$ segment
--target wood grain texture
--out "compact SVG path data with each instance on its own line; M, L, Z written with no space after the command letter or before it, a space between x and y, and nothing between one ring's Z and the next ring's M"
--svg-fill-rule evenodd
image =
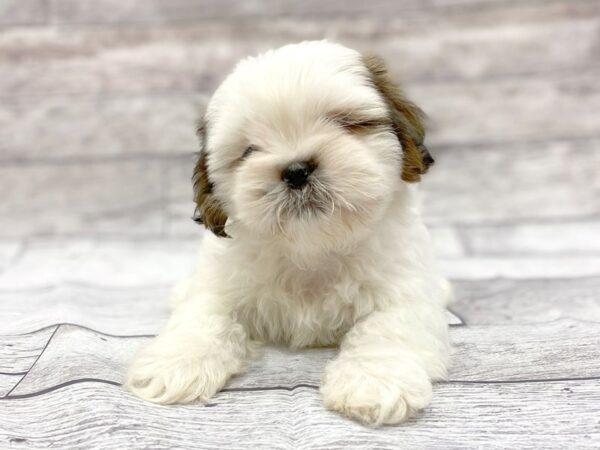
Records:
M450 370L450 380L484 381L521 381L529 379L541 380L571 378L600 377L600 357L596 356L600 343L600 324L567 319L563 319L534 326L527 324L523 325L475 326L453 328L451 338L455 349L453 366Z
M530 279L543 279L592 277L600 275L600 257L562 257L550 258L546 256L535 257L480 257L475 256L469 257L452 259L448 258L440 258L439 263L442 273L454 280L480 280L504 278L525 280Z
M433 401L421 417L412 420L403 426L369 429L324 410L316 390L311 387L298 387L290 391L285 390L228 392L219 394L210 407L196 405L163 407L142 402L115 386L90 382L67 386L43 396L0 401L0 415L0 443L34 449L45 447L65 449L119 449L131 447L161 449L174 448L215 448L244 449L248 448L301 449L375 448L382 449L435 448L443 449L484 448L494 449L543 447L549 449L580 448L596 448L600 433L596 419L600 411L600 382L596 380L513 384L443 384L435 387Z
M593 0L400 0L347 1L209 0L4 0L0 2L0 188L0 212L0 448L122 449L127 448L274 448L278 449L407 448L561 448L597 448L600 436L600 179L596 173L600 163L600 2ZM190 221L192 152L196 150L195 123L212 91L241 57L290 42L324 38L380 53L411 96L430 115L428 144L437 163L421 184L424 211L444 273L453 278L457 298L448 317L455 349L449 383L436 385L433 402L423 415L402 426L372 430L325 411L317 391L324 366L337 349L310 349L299 353L271 346L206 407L199 405L164 407L141 402L118 386L137 348L159 330L168 316L167 296L172 285L192 271L203 230Z
M3 0L0 3L0 27L26 25L36 25L45 23L47 19L46 0Z
M490 255L521 255L525 256L535 254L542 255L600 255L600 221L594 220L579 220L575 222L533 223L519 223L511 225L492 227L481 226L477 227L467 227L463 229L457 230L463 240L469 254Z
M170 310L168 300L171 287L166 285L151 285L138 288L108 287L65 283L64 284L33 289L0 291L0 316L4 321L1 332L5 334L27 333L57 324L75 324L105 333L123 336L153 335L158 333L169 317ZM448 323L453 326L463 325L462 319L448 311Z
M424 85L406 85L407 94L430 116L433 126L429 134L429 144L434 146L443 145L463 146L470 144L493 143L513 145L521 141L592 138L598 136L598 128L600 97L600 88L595 81L600 74L596 68L588 71L579 71L575 74L558 74L554 76L515 78L496 80L474 81L466 86L445 82L435 82ZM586 102L581 101L583 95Z
M104 0L102 4L104 8L92 0L49 0L51 7L51 19L53 24L106 24L121 25L147 23L160 24L167 23L212 20L223 18L255 20L261 18L309 17L314 20L325 19L332 17L355 17L368 16L382 19L395 16L402 16L412 20L441 20L447 16L484 17L497 20L507 17L520 17L532 15L549 16L564 14L564 1L549 0L528 2L524 4L498 0L487 1L477 0L465 0L458 2L447 0L440 0L424 3L417 0L405 0L394 2L378 0L366 4L358 0L321 2L314 0L299 2L282 2L275 0L264 0L248 2L209 0L177 0L166 2L159 0L128 0L119 2L115 0ZM584 14L598 9L593 2L577 0L571 0L571 9Z
M44 240L31 241L18 259L0 275L0 291L26 290L44 288L65 284L84 284L102 287L123 288L157 286L168 287L190 274L193 268L198 248L198 242L187 240L172 240L168 241L156 240L108 239L102 240L84 239Z
M129 235L160 234L162 227L162 199L161 170L157 161L135 161L102 162L91 165L77 163L52 165L36 164L28 166L13 165L0 167L0 191L12 193L0 203L0 215L2 219L0 230L0 238L11 238L98 233L108 235L125 231Z
M444 80L458 83L535 74L553 75L587 69L598 55L600 17L596 16L573 17L567 12L560 18L538 18L520 23L513 21L489 23L475 21L442 24L424 27L397 17L389 19L382 30L380 19L363 18L351 22L339 17L320 23L299 18L291 22L262 23L254 21L243 26L232 21L214 22L198 25L122 28L71 28L48 31L44 28L11 31L0 34L0 92L5 99L26 98L54 95L123 95L180 92L212 91L241 58L292 42L328 37L356 49L376 51L383 56L399 79L411 85Z
M5 242L0 242L0 273L12 264L18 257L20 253L23 249L23 244L17 241L7 241Z
M21 290L32 291L51 288L63 285L86 285L116 289L159 287L165 290L193 272L199 244L197 239L178 239L168 240L152 239L134 240L121 238L109 239L80 239L32 240L9 267L0 273L0 291L2 295ZM549 257L545 255L525 257L480 257L476 256L440 258L440 265L446 275L453 279L478 280L502 277L524 280L528 279L575 278L600 274L600 256L587 256Z
M169 315L168 296L171 289L165 285L154 285L138 288L116 288L70 284L64 284L43 288L0 292L0 316L5 322L2 328L2 333L26 333L60 323L72 323L95 329L104 333L120 335L149 335L158 333Z
M180 237L184 236L199 238L204 232L204 227L199 225L191 219L195 206L193 199L193 191L191 181L191 176L195 162L195 157L191 155L187 157L174 161L168 161L165 171L166 197L165 219L166 223L165 228L167 235Z
M441 258L457 258L469 255L490 256L507 256L520 257L543 256L555 257L562 256L598 256L600 252L600 240L599 236L600 222L594 219L587 220L563 221L528 221L501 224L489 226L484 225L430 226L429 229L434 241L436 252Z
M144 337L113 337L109 335L105 335L73 325L60 325L47 348L37 362L10 395L21 395L50 389L58 385L84 378L91 378L115 382L121 382L128 364L132 359L137 349L151 339ZM120 377L115 379L116 374Z
M170 289L169 285L155 285L137 288L115 288L86 285L65 284L42 288L0 292L0 316L5 318L1 334L27 333L57 323L73 323L95 329L105 333L120 335L156 334L168 316L167 300ZM456 299L451 308L470 325L541 323L566 318L600 322L600 278L587 278L521 280L515 279L456 280L453 283ZM457 316L449 316L449 323L456 325L461 323Z
M21 374L29 370L41 354L56 328L57 327L50 327L33 333L17 335L4 334L4 328L0 337L0 373L9 374Z
M165 155L190 153L196 150L195 124L201 114L205 101L195 93L139 96L99 97L80 97L60 96L36 98L20 98L16 103L4 103L0 112L0 149L4 160L16 161L29 160L34 157L42 161L61 156L78 156L84 160L94 156L145 155L161 154Z
M1 398L8 394L21 379L23 378L24 374L14 374L4 373L0 372L0 398Z
M36 98L20 98L15 102L4 102L0 114L0 147L5 160L15 160L31 158L61 158L85 153L87 157L108 155L141 154L182 155L196 150L195 124L203 112L209 92L197 93L184 93L90 97L55 96ZM600 69L547 77L510 78L490 81L475 81L466 85L443 81L408 85L406 91L430 116L432 125L428 140L435 152L436 147L450 145L456 147L490 144L513 146L523 141L598 138L598 112L600 108L600 89L595 81L600 75ZM519 111L519 120L515 121L515 111ZM581 101L584 94L586 102Z
M600 356L597 351L600 341L600 324L569 320L561 320L533 327L529 326L474 326L451 328L451 337L455 350L449 376L449 381L466 381L470 382L544 380L572 378L600 377ZM43 354L11 395L21 396L47 391L55 387L84 379L99 379L114 383L121 383L128 366L137 350L150 340L145 337L114 337L71 325L61 325ZM299 384L318 385L325 365L337 353L336 349L311 349L295 352L268 346L264 348L262 357L255 361L247 372L233 379L227 388L236 389L281 386L289 388Z
M600 323L600 277L590 278L521 280L509 279L453 281L456 299L452 307L469 325L494 324L535 324L568 318Z
M517 224L522 221L542 222L548 220L557 221L561 219L586 219L600 214L600 178L595 175L595 168L600 166L600 139L549 142L519 143L508 146L481 145L448 149L432 147L432 153L437 157L436 164L423 180L420 186L423 194L422 209L430 225L446 225L450 223L464 225L489 224Z

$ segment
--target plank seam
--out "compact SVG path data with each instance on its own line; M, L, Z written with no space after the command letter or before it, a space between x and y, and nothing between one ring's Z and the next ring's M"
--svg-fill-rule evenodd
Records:
M105 336L120 338L149 338L156 337L156 334L148 334L126 335L117 335L103 332L86 326L74 323L66 322L62 322L60 323L54 323L33 331L18 334L4 335L0 335L0 337L5 336L24 336L37 333L53 327L70 326L78 328L87 330L91 332Z
M30 367L27 371L21 378L3 398L7 398L20 384L35 365L48 347L50 343L60 327L60 325L58 325L52 333L49 338L42 350L38 356Z
M129 338L153 338L157 336L157 334L142 334L120 335L107 333L87 326L69 322L62 322L60 323L54 323L32 331L7 335L0 334L0 337L25 336L37 333L53 327L69 326L87 330L93 333L105 336L128 339ZM461 316L448 308L449 313L450 312L463 322L459 324L449 324L449 326L453 328L466 326L466 323ZM267 342L265 345L272 344Z
M476 385L495 384L517 384L540 383L566 382L587 381L591 381L600 380L600 376L596 377L568 378L533 379L523 380L499 380L481 381L459 380L452 380L436 383L437 384ZM37 397L72 385L88 383L97 383L120 387L123 385L116 381L94 378L82 378L61 383L57 385L34 392L25 394L9 395L10 393L0 399L0 401L7 400L16 400ZM291 392L303 388L318 390L320 386L306 383L302 383L292 386L278 386L225 388L220 391L225 393L230 392L255 392L278 391L286 391Z

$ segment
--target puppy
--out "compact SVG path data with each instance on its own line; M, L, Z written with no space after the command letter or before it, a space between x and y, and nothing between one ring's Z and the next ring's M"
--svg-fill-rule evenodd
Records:
M290 45L241 61L212 97L198 132L202 147L193 175L197 220L212 232L205 236L196 273L175 290L173 315L160 335L139 353L128 374L127 387L141 398L159 403L206 402L225 385L230 377L241 372L260 342L284 343L293 348L340 345L339 355L327 364L320 390L325 407L372 426L400 423L431 402L432 381L444 379L449 351L445 305L450 295L449 283L437 273L431 254L430 240L416 206L414 184L434 161L425 147L421 110L405 98L380 59L331 43L320 41Z

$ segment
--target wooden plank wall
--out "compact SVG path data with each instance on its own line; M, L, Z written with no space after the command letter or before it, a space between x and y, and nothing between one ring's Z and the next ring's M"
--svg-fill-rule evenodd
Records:
M0 2L0 258L0 448L312 448L598 448L600 404L600 97L600 2L596 0L400 0L283 2L274 0L4 0ZM442 269L453 279L457 299L448 316L455 353L449 382L436 386L433 405L405 426L370 430L323 410L317 391L322 368L335 349L294 352L269 347L244 376L237 378L207 406L160 407L140 402L118 386L135 350L161 329L168 314L166 299L171 285L191 270L202 231L191 220L191 166L196 145L193 127L213 90L241 57L288 42L323 38L382 54L413 99L425 109L430 119L429 145L438 162L422 183L424 215L432 230Z
M193 126L211 92L240 57L287 42L327 37L361 49L373 49L386 58L411 95L431 117L430 147L440 163L423 182L426 215L431 225L452 225L472 227L522 222L548 233L545 221L598 220L600 181L594 172L600 163L598 127L600 104L598 77L600 3L590 0L509 2L505 1L368 2L283 2L138 1L40 1L3 2L0 20L0 192L11 192L0 205L0 239L61 236L188 237L199 233L189 220L192 211L190 182L191 154L196 148Z

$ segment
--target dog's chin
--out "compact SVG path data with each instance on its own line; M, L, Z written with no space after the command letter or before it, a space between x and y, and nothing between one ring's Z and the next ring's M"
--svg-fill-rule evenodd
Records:
M281 186L260 194L247 191L242 204L238 204L236 216L232 229L232 234L245 233L264 238L279 245L288 247L290 251L300 257L333 251L341 251L366 234L375 219L380 215L384 196L378 196L373 193L363 194L363 198L355 192L346 196L314 180L302 189L291 189Z

